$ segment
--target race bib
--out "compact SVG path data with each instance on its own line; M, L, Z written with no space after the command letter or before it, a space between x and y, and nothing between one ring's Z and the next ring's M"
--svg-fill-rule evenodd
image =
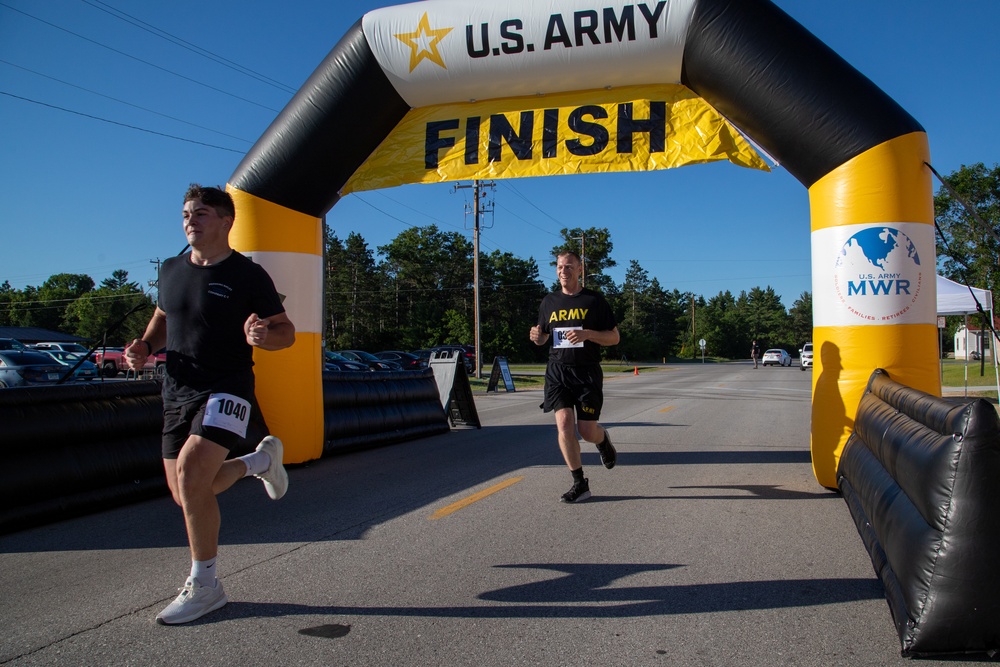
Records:
M566 339L566 336L569 331L578 330L582 330L583 326L573 327L553 328L552 333L554 339L553 344L553 348L582 348L585 344L582 342L573 343Z
M204 418L202 422L204 426L210 426L226 430L245 438L249 421L251 407L248 401L235 395L224 393L213 393L208 399Z

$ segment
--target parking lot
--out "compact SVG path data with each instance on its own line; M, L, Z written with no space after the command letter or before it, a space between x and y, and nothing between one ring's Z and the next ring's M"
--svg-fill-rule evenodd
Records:
M859 666L904 663L887 604L843 499L815 483L809 457L810 372L778 367L764 374L747 363L687 364L635 375L607 373L604 417L620 456L616 468L604 470L593 447L585 445L584 464L595 498L575 506L557 502L571 481L558 453L552 416L539 411L539 389L475 396L482 427L291 467L288 496L270 502L257 480L244 480L220 498L223 517L219 570L230 599L228 606L186 626L163 627L152 618L176 593L190 566L180 511L166 498L0 537L0 621L6 629L0 665L124 665L222 664L331 665L742 665Z

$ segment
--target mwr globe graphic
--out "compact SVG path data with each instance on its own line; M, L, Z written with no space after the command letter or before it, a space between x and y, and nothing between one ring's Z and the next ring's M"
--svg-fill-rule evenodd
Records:
M899 230L888 227L875 227L860 231L849 238L842 248L837 258L836 267L843 271L855 272L868 278L875 278L883 274L904 273L920 265L919 255L912 240Z

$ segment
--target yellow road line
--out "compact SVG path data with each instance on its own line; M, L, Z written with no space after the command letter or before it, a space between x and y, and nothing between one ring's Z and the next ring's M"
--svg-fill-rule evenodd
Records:
M667 407L662 409L658 412L663 413L668 412L674 409L676 407L674 406L669 406Z
M478 501L515 484L522 480L523 476L512 478L476 493L452 504L438 510L428 518L434 520L445 517L473 503Z

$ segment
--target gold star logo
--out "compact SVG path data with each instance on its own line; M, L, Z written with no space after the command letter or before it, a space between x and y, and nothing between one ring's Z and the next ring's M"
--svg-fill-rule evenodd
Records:
M410 60L410 72L413 72L416 67L423 59L427 59L443 68L447 69L438 50L438 44L453 28L444 28L432 30L430 26L426 11L420 20L416 31L411 33L402 33L393 35L411 48Z

